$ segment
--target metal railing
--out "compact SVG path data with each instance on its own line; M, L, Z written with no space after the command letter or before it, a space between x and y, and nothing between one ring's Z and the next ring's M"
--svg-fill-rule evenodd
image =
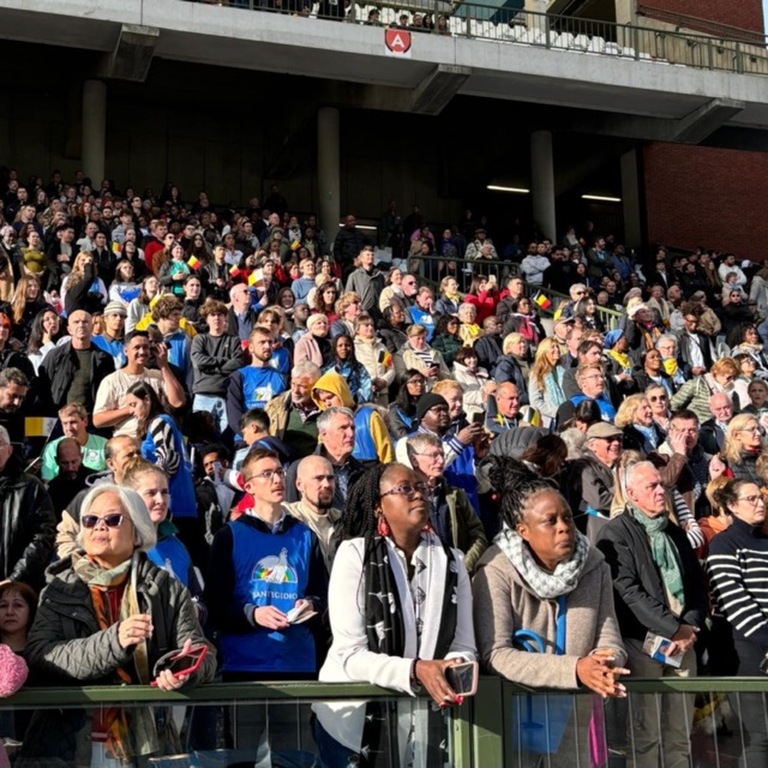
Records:
M651 707L664 751L667 723L656 711L684 711L692 731L689 748L692 765L733 766L758 734L749 729L765 727L768 678L700 678L625 679L628 698L603 702L585 691L573 692L532 690L491 676L483 676L477 694L449 712L445 730L449 766L456 768L486 768L490 766L520 766L523 753L538 749L559 757L557 763L582 768L605 764L596 759L595 749L612 768L634 765L637 736L635 717L639 707ZM57 709L48 716L62 720L71 710L86 709L92 712L118 705L126 708L172 706L179 719L185 717L181 752L155 758L148 764L176 768L254 764L254 754L266 744L272 751L268 761L258 765L313 766L316 749L310 705L318 702L357 703L375 700L386 706L384 717L396 725L397 703L414 700L370 685L305 682L268 683L209 684L186 692L163 692L144 686L29 688L0 701L0 746L4 737L13 737L13 713ZM399 768L399 755L387 755L383 765ZM51 758L59 758L60 744L51 744ZM254 733L254 722L263 730ZM237 731L247 723L250 730Z
M683 31L671 25L624 24L472 3L457 4L443 0L406 0L398 2L353 3L346 8L342 0L335 4L304 0L192 0L190 1L238 8L385 27L397 26L403 13L406 17L406 27L410 32L476 39L514 45L541 47L567 54L587 54L608 56L660 65L679 65L737 73L768 74L768 54L764 44L726 35L710 35Z

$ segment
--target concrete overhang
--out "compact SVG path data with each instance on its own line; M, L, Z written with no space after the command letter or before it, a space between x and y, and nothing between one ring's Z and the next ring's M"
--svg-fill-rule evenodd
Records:
M0 0L0 37L99 51L114 55L127 24L158 32L153 55L169 59L235 68L291 74L364 85L366 90L403 89L402 98L365 98L370 105L436 114L456 94L543 104L667 121L693 121L681 135L685 141L707 132L710 123L762 129L768 126L768 77L707 70L655 62L535 47L511 43L414 33L410 59L400 59L386 54L383 28L172 0L75 0L62 3L57 0Z

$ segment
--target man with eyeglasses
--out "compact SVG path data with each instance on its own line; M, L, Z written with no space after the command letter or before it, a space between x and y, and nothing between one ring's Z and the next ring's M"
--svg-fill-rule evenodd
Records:
M627 665L638 678L695 677L697 673L695 646L699 632L707 616L707 591L702 570L684 531L669 519L665 489L658 471L650 462L638 462L622 473L621 484L628 502L622 513L609 521L601 530L597 544L610 568L613 581L617 617L622 638L629 657ZM628 722L628 738L633 746L634 765L638 768L684 768L691 764L690 732L694 702L693 694L633 694L633 715ZM652 659L644 646L648 634L671 641L664 653L668 656L681 655L679 667Z
M242 470L244 486L252 501L246 512L220 529L214 536L205 593L206 604L210 607L210 625L218 634L223 682L308 679L317 673L316 633L324 631L319 620L327 604L327 572L318 538L312 531L284 508L286 483L285 472L276 453L263 449L254 449L247 455ZM232 713L241 748L253 749L259 745L264 728L269 723L272 749L285 748L278 736L287 731L284 715L262 706L237 707Z
M711 508L705 492L709 482L724 473L726 467L717 454L705 451L699 439L699 420L695 413L685 408L673 413L670 419L667 439L656 449L648 455L648 459L658 470L665 488L670 490L676 489L683 497L689 509L698 519L711 513Z
M0 532L0 583L7 580L24 582L36 590L41 589L45 582L44 574L53 552L55 529L54 507L43 483L37 478L24 472L21 460L16 456L7 431L4 427L0 427Z
M464 491L448 484L444 477L445 463L445 455L442 442L438 436L430 433L420 433L407 438L406 445L408 459L418 478L428 489L428 498L431 510L430 521L444 546L456 548L465 554L464 562L468 572L472 572L475 565L488 546L482 523L472 507Z
M572 419L576 407L585 400L592 400L598 405L603 421L613 422L617 411L605 393L605 377L603 369L600 363L586 363L578 367L575 376L579 391L559 406L556 416L556 425L561 425Z

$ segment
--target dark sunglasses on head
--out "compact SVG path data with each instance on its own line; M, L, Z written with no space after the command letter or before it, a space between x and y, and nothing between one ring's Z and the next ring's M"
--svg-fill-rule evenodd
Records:
M96 527L101 520L109 528L119 528L124 517L123 513L113 513L101 517L94 515L86 515L82 516L80 521L83 528L88 529L92 529Z

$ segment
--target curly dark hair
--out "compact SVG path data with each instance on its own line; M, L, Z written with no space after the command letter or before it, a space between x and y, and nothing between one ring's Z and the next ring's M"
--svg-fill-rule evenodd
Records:
M496 456L491 456L488 475L494 490L498 493L500 501L500 512L502 519L511 530L515 530L516 526L523 521L524 512L528 503L532 496L543 491L551 491L558 492L557 486L550 480L535 473L519 460L510 457Z

